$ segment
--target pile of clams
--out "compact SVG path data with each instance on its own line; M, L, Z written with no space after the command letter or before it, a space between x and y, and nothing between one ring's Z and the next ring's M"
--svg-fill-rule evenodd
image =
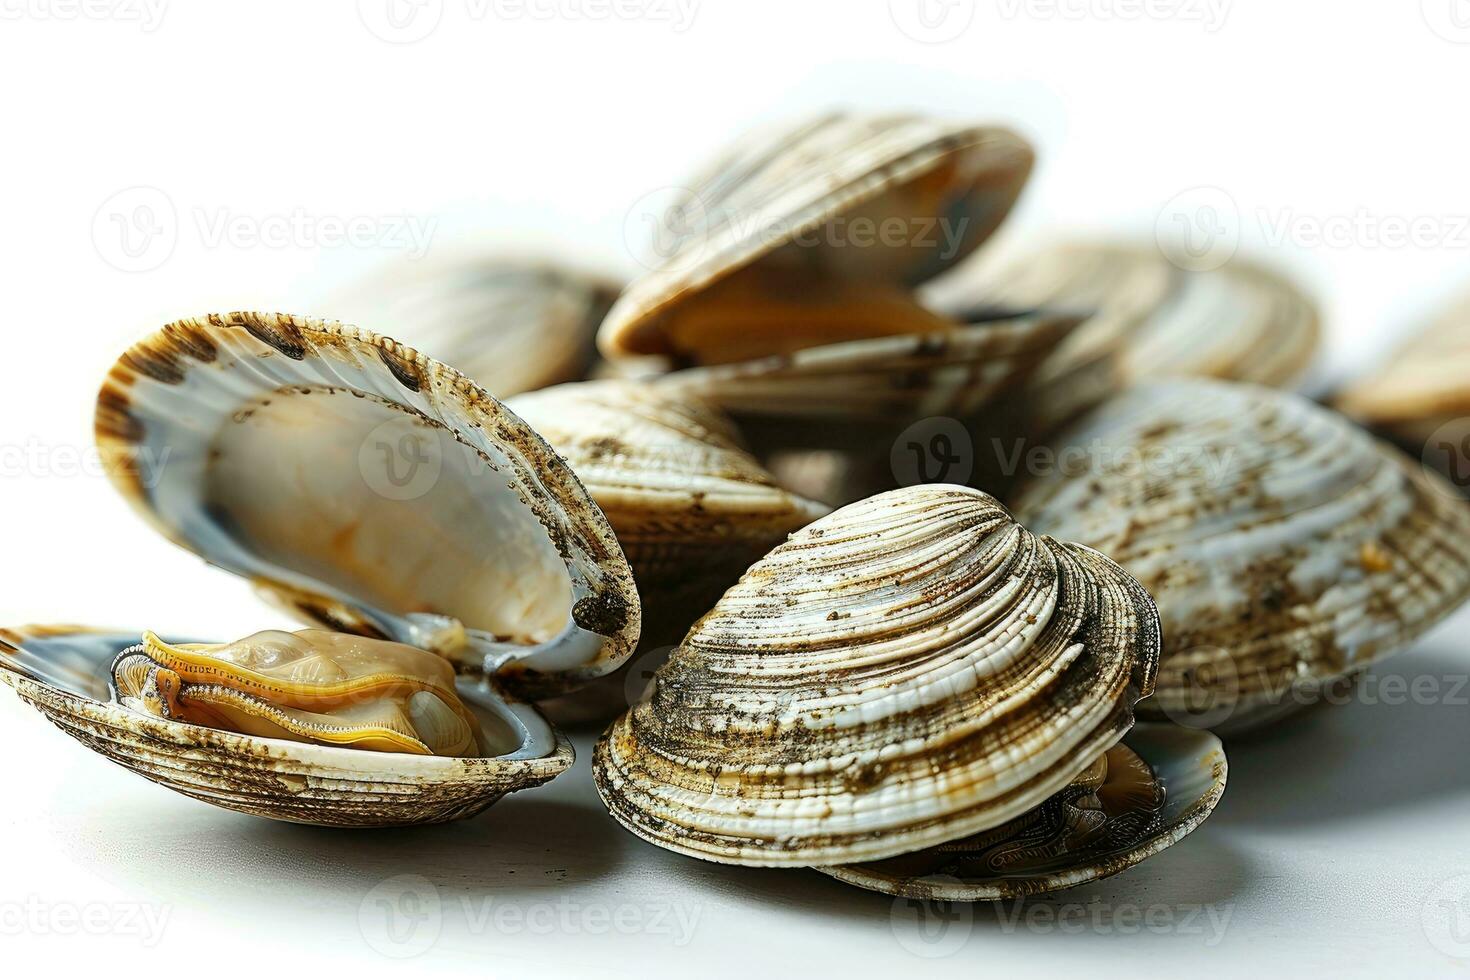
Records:
M229 313L173 322L121 354L98 395L95 434L113 484L163 536L244 580L303 627L236 637L179 637L153 621L125 631L40 624L0 630L0 679L88 748L190 797L264 817L331 826L376 827L458 820L572 766L573 744L546 712L574 704L603 726L590 766L610 816L638 837L675 853L718 863L814 870L864 889L921 899L982 900L1041 894L1116 874L1183 839L1222 799L1228 769L1218 732L1265 726L1414 640L1470 597L1470 508L1445 478L1338 413L1289 390L1310 372L1322 334L1315 304L1280 272L1240 261L1199 273L1128 242L1062 242L999 262L980 249L1016 203L1033 165L1032 147L1010 130L902 115L832 113L746 135L690 179L655 231L661 260L628 281L587 272L588 263L505 254L390 270L330 300L363 328L291 314ZM1457 314L1335 400L1349 414L1410 445L1455 422L1454 355L1470 349ZM896 435L940 416L982 441L1019 434L1049 449L1060 465L1016 478L977 467L968 484L906 480L890 462ZM669 648L641 697L607 699L607 691L634 690L619 668Z

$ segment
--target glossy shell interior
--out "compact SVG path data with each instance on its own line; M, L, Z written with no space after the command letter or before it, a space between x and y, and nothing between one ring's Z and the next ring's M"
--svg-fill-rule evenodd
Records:
M250 814L298 823L347 827L381 827L444 822L476 815L507 793L544 783L572 765L572 745L528 706L508 700L490 684L461 680L459 691L500 753L492 757L462 758L377 752L249 736L154 717L114 703L109 687L110 667L119 653L138 642L141 632L104 631L70 626L31 626L0 630L0 678L62 730L95 751L150 780L204 802Z
M639 607L630 569L606 519L562 460L537 434L465 376L394 341L349 327L283 315L238 313L178 321L133 347L115 364L98 399L96 434L111 479L138 511L169 538L217 565L254 581L308 620L435 650L490 674L519 695L535 697L565 691L612 670L631 652L639 633Z

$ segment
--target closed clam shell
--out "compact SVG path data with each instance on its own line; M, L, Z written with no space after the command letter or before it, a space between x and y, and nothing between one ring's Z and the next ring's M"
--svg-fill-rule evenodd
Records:
M1139 579L1158 603L1167 645L1149 712L1213 726L1247 727L1308 701L1324 683L1348 675L1400 649L1464 601L1470 590L1470 515L1445 482L1335 413L1290 393L1246 384L1194 379L1140 385L1112 399L1050 442L1060 466L1021 486L1013 502L1018 518L1042 532L1075 539L1107 552Z
M869 890L921 900L970 901L1009 899L1072 888L1117 874L1178 842L1203 823L1223 795L1228 767L1220 740L1207 732L1173 725L1143 724L1135 726L1109 754L1128 749L1150 769L1158 806L1136 807L1117 805L1107 796L1110 786L1092 790L1091 807L1069 800L1065 790L1002 834L983 833L889 861L818 869L831 876Z
M796 529L825 514L829 508L786 491L741 445L732 424L708 404L637 382L606 381L569 384L517 396L507 403L563 456L606 515L625 552L647 606L712 580L716 590L711 602L754 561ZM686 627L706 606L684 611Z
M1086 320L1035 373L1030 394L1044 425L1066 420L1128 384L1171 376L1203 376L1288 387L1303 379L1321 341L1317 307L1285 277L1239 258L1214 271L1192 271L1176 267L1159 249L1112 242L1059 242L1016 258L957 273L936 289L935 302L944 309L1031 308L1091 312Z
M585 378L594 363L596 330L618 292L619 285L608 278L559 263L507 255L457 256L447 259L430 258L403 262L383 269L337 292L323 303L334 315L394 337L449 364L498 397Z
M487 755L470 758L376 752L250 736L153 717L115 702L107 685L116 656L137 642L141 633L90 629L76 626L27 626L0 630L0 678L62 730L100 754L146 778L198 800L241 812L292 822L330 826L375 827L433 823L473 816L510 792L543 783L571 766L573 746L527 706L503 698L487 686L463 678L460 695L478 713L489 740Z
M1449 474L1462 489L1470 482L1463 469L1470 458L1470 341L1470 296L1466 296L1385 358L1372 370L1356 379L1336 395L1335 405L1342 411L1403 444L1412 453L1434 450L1448 453ZM1425 445L1433 441L1442 445Z
M662 264L626 288L599 331L599 345L608 356L677 353L663 328L670 314L717 283L759 262L799 265L813 276L914 286L965 257L991 234L1012 207L1028 176L1034 156L1027 142L1005 129L953 124L911 115L874 116L851 113L833 113L748 135L696 177L666 214L656 233ZM842 235L836 246L825 231L835 219L863 218L879 229L888 218L906 223L898 241L875 236L872 243Z
M483 670L520 696L539 697L568 690L615 669L636 644L641 616L631 572L607 520L566 465L538 435L467 377L395 341L343 325L278 314L232 313L174 322L133 347L116 362L99 396L95 431L108 474L138 512L169 539L258 584L308 620L440 652L474 670Z
M651 692L613 725L597 745L593 768L601 798L622 825L660 847L716 862L778 866L848 864L906 853L993 827L1035 807L1065 786L1122 736L1132 722L1132 705L1151 688L1159 644L1157 619L1147 594L1111 561L1088 549L1036 537L1014 522L992 497L964 487L932 485L892 491L840 509L797 532L753 567L690 632L656 675Z

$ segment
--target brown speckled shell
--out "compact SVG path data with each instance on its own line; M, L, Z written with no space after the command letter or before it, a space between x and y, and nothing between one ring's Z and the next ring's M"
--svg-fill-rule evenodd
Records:
M1113 556L1145 585L1159 605L1167 644L1154 695L1140 710L1222 727L1247 728L1311 698L1312 691L1400 649L1470 597L1470 511L1445 482L1336 414L1293 394L1256 386L1198 379L1140 385L1105 403L1049 444L1068 470L1036 475L1013 499L1017 516L1040 531L1080 540Z
M650 696L617 721L598 743L593 768L603 800L622 825L661 847L714 862L776 866L853 863L905 853L993 827L1038 804L1066 785L1132 725L1132 705L1151 689L1160 641L1156 613L1144 591L1112 562L1093 551L1031 535L986 494L963 487L936 485L892 491L841 509L799 531L751 569L693 629L658 673Z

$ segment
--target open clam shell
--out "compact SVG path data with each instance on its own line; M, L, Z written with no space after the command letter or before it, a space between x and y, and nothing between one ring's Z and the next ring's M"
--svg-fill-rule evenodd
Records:
M238 313L178 321L136 345L117 362L99 396L96 435L109 475L135 508L167 537L211 562L256 582L310 621L437 651L473 670L483 670L519 696L538 697L566 691L616 668L636 645L641 614L632 575L611 527L572 472L540 436L465 376L398 343L351 327L283 315Z
M1301 380L1312 363L1320 342L1319 314L1314 304L1288 280L1265 268L1237 258L1217 270L1191 271L1177 267L1157 248L1105 242L1062 242L1002 263L984 263L973 273L959 272L935 287L935 303L943 309L970 310L987 307L1090 311L1087 319L1034 374L1029 395L1043 426L1066 420L1128 384L1172 376L1204 376L1288 387Z
M1167 642L1154 697L1140 709L1208 727L1248 727L1309 701L1323 683L1348 675L1405 646L1470 596L1470 512L1443 481L1338 415L1292 393L1201 378L1137 386L1107 402L1050 442L1059 467L1026 482L1013 500L1017 517L1039 531L1082 541L1113 556L1143 583L1158 603Z
M608 355L681 354L681 342L666 331L670 316L721 282L757 264L805 269L809 284L827 276L850 282L882 282L911 288L965 257L996 229L1018 197L1034 161L1030 146L1014 133L998 128L956 125L909 115L879 116L835 113L746 136L698 177L664 215L659 234L663 264L625 289L599 331L599 344ZM873 234L856 237L850 230L833 233L834 222L859 220L873 225ZM887 221L903 224L898 235L877 234Z
M457 256L448 260L427 259L400 263L335 294L325 306L348 322L363 324L432 354L500 397L585 378L594 363L596 330L617 295L619 285L611 279L552 262L506 256Z
M734 417L755 444L769 448L800 446L827 447L849 440L871 446L875 429L896 431L911 421L931 415L970 415L1023 383L1081 321L1080 316L1024 313L987 322L978 322L939 332L846 341L741 363L688 368L655 378L653 383L674 392L703 399Z
M920 900L972 901L1009 899L1072 888L1120 873L1183 839L1206 819L1224 793L1228 765L1219 739L1207 732L1171 725L1144 724L1133 727L1120 744L1149 767L1161 795L1156 809L1119 807L1115 814L1105 804L1081 811L1059 798L1033 821L1019 822L1011 835L981 834L888 861L817 869L837 879L874 891ZM1086 826L1081 834L1067 823L1105 813L1099 824ZM1069 831L1084 839L1080 847L1066 847L1061 843Z
M517 396L507 403L564 457L606 515L624 550L640 591L646 627L654 618L677 623L674 640L754 561L796 529L825 514L829 508L786 491L739 443L735 430L721 414L701 401L637 383L607 381L569 384Z
M712 861L763 866L844 865L909 853L1002 824L1035 807L1071 782L1132 726L1132 705L1151 688L1160 641L1153 604L1137 583L1097 552L1031 535L987 495L969 488L935 485L888 492L843 508L800 530L753 567L692 630L657 675L650 694L616 722L598 743L593 764L598 789L613 816L632 832L666 849Z
M0 678L62 730L98 753L151 780L199 800L246 813L299 823L349 827L380 827L442 822L474 815L510 792L544 783L569 767L573 760L572 745L529 707L501 697L487 681L460 680L460 694L478 715L487 737L487 755L469 758L377 752L251 736L150 716L116 703L109 688L111 666L120 653L137 643L140 634L65 626L30 626L0 630Z

